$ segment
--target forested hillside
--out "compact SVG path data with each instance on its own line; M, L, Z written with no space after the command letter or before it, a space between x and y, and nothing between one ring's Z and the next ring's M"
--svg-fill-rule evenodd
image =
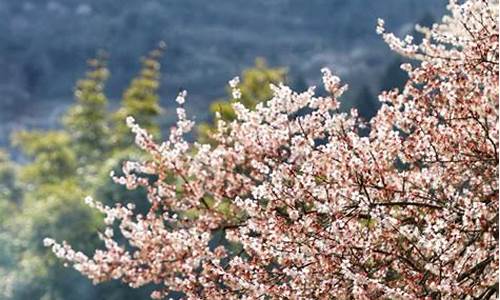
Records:
M188 112L196 115L198 120L206 120L209 103L223 94L226 81L246 67L252 66L255 58L259 56L265 57L270 65L288 66L291 80L298 88L317 82L319 67L330 66L350 82L351 90L345 97L353 100L362 90L361 81L374 95L380 86L379 81L388 65L396 58L373 33L377 16L389 20L391 27L401 34L412 30L413 24L426 16L440 16L446 4L441 0L385 0L381 1L359 0L317 0L305 1L291 0L217 1L125 0L50 1L6 0L0 2L0 100L0 144L6 144L10 130L26 127L51 127L57 125L57 118L72 101L72 85L84 73L86 60L94 56L100 48L110 53L109 68L112 74L107 87L112 103L116 105L124 87L139 68L137 58L144 55L162 39L169 45L163 60L165 74L162 78L161 103L168 108L180 87L188 89L192 100ZM164 128L172 119L171 115L162 120Z

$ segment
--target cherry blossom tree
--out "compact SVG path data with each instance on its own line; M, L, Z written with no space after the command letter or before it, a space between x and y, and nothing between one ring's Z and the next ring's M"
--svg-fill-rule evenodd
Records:
M139 147L149 154L151 159L123 164L124 177L114 176L115 181L131 189L144 188L148 191L149 211L146 215L136 214L132 203L108 207L87 197L87 203L105 214L106 230L100 234L105 246L91 257L74 250L66 242L44 241L57 255L96 283L118 278L134 288L153 283L158 288L150 295L155 299L163 299L172 291L182 291L187 299L490 299L498 294L498 83L498 2L471 0L462 3L450 0L448 16L431 28L418 28L425 36L420 44L414 44L410 36L400 39L385 31L383 21L379 20L377 31L393 50L420 62L401 65L410 77L403 90L384 91L379 97L382 106L370 123L360 119L356 110L346 113L339 111L339 98L347 87L327 69L322 69L324 86L329 96L316 96L314 86L299 94L284 85L272 86L274 97L250 110L238 103L233 105L238 118L230 123L219 119L216 134L217 146L187 142L182 136L194 127L184 111L185 91L178 95L177 126L172 129L168 140L158 143L129 116L127 122ZM213 234L220 230L228 243L214 247ZM230 84L238 96L238 82L235 78Z

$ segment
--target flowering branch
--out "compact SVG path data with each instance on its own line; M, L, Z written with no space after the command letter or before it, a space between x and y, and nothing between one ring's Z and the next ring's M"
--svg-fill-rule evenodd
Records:
M133 205L108 207L88 198L88 203L105 214L107 227L101 236L106 246L90 258L50 239L44 242L59 256L96 283L118 278L135 288L152 282L160 287L151 296L157 300L166 297L170 291L182 291L188 299L328 299L488 299L498 292L498 4L494 1L469 0L462 4L450 0L450 15L429 29L420 28L426 36L420 45L414 45L411 36L401 40L386 32L380 20L377 31L395 51L422 61L418 67L403 65L410 78L403 91L387 91L378 96L383 105L370 123L368 137L359 134L363 127L356 110L346 113L339 112L339 98L347 87L327 69L322 70L327 97L316 96L314 87L298 94L285 85L271 86L275 97L251 111L239 103L233 105L238 119L232 122L218 121L218 129L214 136L217 146L186 142L182 136L194 127L182 107L187 93L180 93L177 126L172 129L168 140L158 145L131 117L126 120L136 136L136 144L152 156L150 161L124 163L123 177L114 177L116 182L132 189L142 186L147 189L150 208L146 215L135 214ZM229 241L241 247L237 254L224 246L212 247L211 233L221 229ZM121 245L113 239L113 223L129 243ZM230 82L234 98L239 98L238 79ZM137 174L155 174L158 179L153 182Z

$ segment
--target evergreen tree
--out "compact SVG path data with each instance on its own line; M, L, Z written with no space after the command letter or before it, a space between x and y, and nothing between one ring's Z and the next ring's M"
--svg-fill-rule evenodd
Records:
M159 98L158 91L160 83L160 60L166 47L165 43L161 42L156 49L152 50L146 57L142 59L142 67L138 76L134 78L129 86L124 92L120 109L115 113L114 118L115 124L113 145L118 148L130 145L133 136L125 123L126 116L133 116L139 124L153 134L158 135L160 131L156 118L161 114L161 108L159 104Z
M241 82L238 86L241 93L241 98L237 100L248 108L253 109L260 102L269 100L272 96L272 92L270 88L270 84L278 84L286 81L287 69L282 67L272 68L268 67L266 61L262 58L256 58L254 67L242 71ZM231 88L227 86L227 98L219 99L213 102L210 106L210 111L213 113L218 112L223 120L227 121L231 121L235 119L236 115L232 107L235 100L232 96ZM197 129L199 142L213 142L210 138L211 133L215 128L216 124L213 120L212 123L201 123Z
M106 66L105 54L101 52L96 58L88 61L89 70L87 72L85 77L77 82L75 90L75 98L76 102L68 111L63 118L63 123L67 132L71 138L72 145L76 146L75 151L81 165L86 165L93 162L97 159L102 159L102 155L108 151L110 146L109 139L110 134L107 109L108 100L104 92L105 83L109 76L109 72Z
M20 178L31 190L40 185L51 183L56 183L62 180L75 176L78 164L76 155L73 149L70 135L64 131L61 130L57 131L22 131L15 134L13 138L13 144L21 149L21 150L31 161L23 166L20 171Z
M109 171L120 169L121 161L133 157L136 153L130 149L132 135L128 127L124 126L125 117L116 125L121 129L118 142L114 146L110 128L110 121L117 120L122 115L133 115L151 130L159 132L156 118L160 111L158 101L159 59L165 45L161 44L159 48L151 52L143 62L143 69L124 94L123 107L114 115L107 111L108 100L104 92L104 85L109 76L104 53L88 61L89 69L84 78L77 82L75 90L75 103L61 119L63 127L59 130L39 131L20 131L13 135L12 144L20 149L26 161L19 169L19 175L4 153L0 152L0 276L3 280L0 284L0 299L48 299L52 300L81 299L144 299L149 293L148 288L138 291L113 283L95 287L74 270L63 267L50 257L41 242L45 236L55 236L60 239L82 244L84 249L91 245L96 246L100 244L95 232L103 224L82 200L87 195L107 197L109 193L101 187L110 185ZM140 200L146 198L145 194L121 189L120 199ZM125 144L126 139L130 139L130 144ZM110 199L110 204L117 199Z
M18 204L21 202L22 194L21 188L18 183L17 173L17 169L14 164L10 159L9 155L5 152L0 149L0 214L0 220L2 217L2 209L3 205L14 204Z
M101 223L96 216L84 203L83 180L76 174L83 161L78 160L75 151L84 147L73 140L72 136L63 130L52 131L21 131L14 135L13 144L18 146L28 160L20 169L19 179L23 190L23 199L13 216L6 219L2 224L3 233L0 237L4 246L0 248L0 256L8 258L6 262L0 262L0 268L11 281L0 294L1 299L71 299L75 294L82 295L92 290L92 286L81 279L74 270L64 269L48 256L48 252L42 247L41 239L48 234L54 234L65 240L72 240L76 242L81 239L86 240L88 244L98 245L97 236L91 231L98 229ZM87 292L79 291L74 287L85 287ZM68 284L71 279L72 285Z

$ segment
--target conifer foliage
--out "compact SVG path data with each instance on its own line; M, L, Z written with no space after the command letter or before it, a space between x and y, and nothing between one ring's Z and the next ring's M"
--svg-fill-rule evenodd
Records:
M237 95L233 94L231 86L227 86L228 94L227 99L219 99L213 102L210 106L210 111L218 117L210 123L202 123L197 126L198 140L201 142L206 142L215 143L211 136L215 133L217 126L217 120L221 119L225 121L232 121L236 118L236 114L232 106L235 102L239 102L249 109L254 109L258 103L264 102L272 98L271 84L277 85L286 81L287 69L282 67L270 68L267 64L265 59L261 58L256 58L254 66L243 71L242 78Z
M104 91L105 83L109 76L109 72L106 66L106 53L100 52L97 57L88 61L89 70L87 72L85 78L78 81L75 90L75 94L76 104L72 106L63 118L63 122L74 143L79 145L77 152L79 159L82 159L84 164L92 163L102 152L109 151L109 138L110 130L107 110L108 108L108 101Z
M132 292L124 286L94 287L73 270L64 268L52 258L47 259L49 254L40 242L46 235L55 236L70 241L90 250L100 244L95 231L102 226L102 220L80 200L86 192L94 195L99 194L101 187L107 184L108 177L102 177L102 173L108 174L125 151L130 158L130 143L113 143L114 129L122 125L114 123L113 112L109 112L108 99L105 94L105 85L109 75L106 64L107 58L105 53L99 53L97 57L88 61L88 69L83 79L77 82L74 95L75 102L62 117L61 127L56 130L25 130L16 132L13 136L13 145L18 147L26 162L18 165L11 163L4 154L0 151L0 243L0 278L0 299L95 299L94 293L109 299L132 299L143 298L142 291ZM148 66L137 79L133 80L125 101L121 109L130 109L135 100L154 107L154 113L143 113L145 124L148 120L153 124L150 129L157 128L154 118L159 110L159 100L156 94L158 83L159 52L154 51L143 64ZM146 110L145 106L133 112L137 114ZM142 89L146 96L140 99ZM133 137L127 130L127 137ZM125 120L118 120L123 125Z
M156 49L152 50L146 57L142 59L142 67L139 74L134 78L129 86L124 92L120 109L115 113L114 118L116 125L114 129L115 139L114 144L120 146L128 146L133 141L133 137L130 132L124 121L127 116L134 115L137 119L151 134L159 135L159 127L155 119L161 114L161 108L159 104L159 96L158 94L160 74L160 60L166 47L165 43L161 42Z

